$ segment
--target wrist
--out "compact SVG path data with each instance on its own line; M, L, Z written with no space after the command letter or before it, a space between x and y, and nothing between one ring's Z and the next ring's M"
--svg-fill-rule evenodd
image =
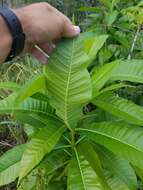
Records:
M9 53L11 49L12 43L12 36L4 20L0 14L0 34L1 38L0 49L0 55L3 55L1 56L0 57L0 62L4 62Z
M31 26L29 19L30 21L30 19L26 13L25 8L21 8L19 9L13 10L19 19L21 23L23 30L26 36L25 43L25 47L26 45L25 49L29 44L33 44L34 42L33 38L30 32L31 28L30 30Z

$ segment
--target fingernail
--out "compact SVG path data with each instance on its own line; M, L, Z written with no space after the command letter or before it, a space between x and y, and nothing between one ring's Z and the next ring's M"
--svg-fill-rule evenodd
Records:
M79 26L74 26L74 29L77 34L81 33L79 32L81 31Z

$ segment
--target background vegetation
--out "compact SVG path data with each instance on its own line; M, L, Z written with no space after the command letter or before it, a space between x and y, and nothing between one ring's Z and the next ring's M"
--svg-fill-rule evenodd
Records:
M126 0L122 1L118 0L101 0L97 1L91 0L50 0L46 2L48 2L56 7L72 19L75 23L80 25L83 31L90 31L92 35L97 35L106 34L110 36L96 57L93 64L90 65L89 70L90 71L94 72L94 68L101 66L109 62L119 59L129 59L127 60L136 59L143 59L143 32L142 34L143 26L142 28L143 20L143 1L135 0ZM29 56L25 56L27 57L15 59L13 64L8 64L2 65L0 70L1 74L1 82L6 81L11 81L15 82L19 84L24 84L29 76L34 76L40 74L42 70L42 66L35 60ZM23 130L23 126L15 124L10 121L10 116L1 116L0 129L0 150L1 154L12 147L18 144L24 143L27 138ZM138 105L143 105L143 87L140 83L124 82L130 86L118 90L118 94L122 97L134 101ZM11 5L17 7L34 2L41 2L37 0L15 0L9 1ZM11 91L7 90L1 90L0 95L2 99L10 94ZM10 186L0 188L2 190L10 190L15 189L15 183ZM90 110L94 110L92 103L85 109ZM141 181L139 179L138 186L139 189L143 189Z

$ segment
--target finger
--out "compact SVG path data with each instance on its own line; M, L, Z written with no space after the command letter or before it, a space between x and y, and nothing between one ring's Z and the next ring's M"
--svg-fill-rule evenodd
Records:
M80 34L80 28L81 27L77 26L72 25L71 21L69 19L65 19L63 28L62 37L72 37L76 36Z
M42 63L45 64L47 64L49 56L52 54L54 46L53 44L45 43L46 44L41 44L37 46L37 45L33 47L32 51L31 49L31 54Z
M43 64L47 64L48 63L48 59L46 55L45 57L45 54L44 54L40 51L36 49L38 48L33 48L32 52L31 53L37 60Z
M46 44L42 44L38 45L39 47L43 52L44 53L46 53L49 57L52 53L54 48L54 45L53 44L45 43Z

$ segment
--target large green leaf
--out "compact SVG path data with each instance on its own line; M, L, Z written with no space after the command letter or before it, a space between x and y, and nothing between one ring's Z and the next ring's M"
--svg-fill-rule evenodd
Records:
M117 65L113 71L111 78L111 80L122 80L120 81L124 80L134 82L143 83L143 60L127 60L123 61L118 61Z
M135 173L133 169L130 165L128 161L121 158L115 155L111 152L102 146L96 145L94 145L95 149L99 155L100 158L103 166L110 171L110 173L121 180L128 188L128 189L132 190L136 190L137 188L137 181Z
M47 83L47 87L49 91L49 95L51 98L50 100L51 104L56 110L57 115L64 120L64 121L68 127L74 127L76 124L82 113L82 109L83 105L89 101L91 97L92 94L91 89L91 81L90 76L86 68L86 64L89 59L88 58L88 57L84 51L83 45L78 38L73 38L75 39L68 40L64 40L60 43L58 44L56 49L50 59L49 62L47 69L47 77L48 81Z
M115 68L116 64L116 62L112 62L114 63L106 64L104 66L97 68L92 76L92 83L93 93L93 97L97 94L95 93L99 93L98 92L105 84L109 79L110 78L114 68Z
M50 111L51 113L51 107L50 107L48 102L37 100L32 98L28 98L28 99L24 101L20 104L19 105L15 104L15 99L17 95L17 94L14 93L12 94L3 100L0 101L0 114L15 113L25 113L23 112L30 113L32 112L37 113L42 113L47 115Z
M25 145L19 145L8 151L3 155L0 158L0 186L2 186L12 182L18 177L19 173L20 165L20 161L22 157L25 147Z
M103 170L101 164L100 160L97 153L95 151L91 144L87 142L81 142L78 147L79 148L79 152L80 150L82 155L83 154L85 158L90 164L90 165L94 170L97 174L101 183L105 189L111 190L111 189L107 183L105 178Z
M85 159L83 155L82 155L75 149L74 153L73 154L72 158L69 165L68 172L68 190L100 190L104 189L101 185L99 179L96 174L95 172L89 164L89 162Z
M82 133L92 140L104 146L109 149L116 154L126 159L132 163L140 168L143 168L143 161L142 163L143 157L143 130L141 127L125 124L127 123L119 122L100 122L87 126L83 127L85 128L76 129L82 131Z
M45 81L45 77L43 74L29 81L23 86L21 88L18 93L17 97L16 98L16 102L18 103L22 101L31 96L37 92L41 91L40 90L45 88L45 84L46 80Z
M103 93L103 94L95 98L92 102L100 108L112 114L129 122L130 123L137 125L143 125L143 109L142 107L137 105L132 102L113 94L114 93Z
M64 127L60 125L62 124L56 123L57 124L53 125L52 124L40 130L39 131L35 136L33 136L31 140L28 144L22 158L21 163L21 167L20 171L19 180L20 180L24 177L42 160L44 156L52 150L57 143L61 136L64 131Z

